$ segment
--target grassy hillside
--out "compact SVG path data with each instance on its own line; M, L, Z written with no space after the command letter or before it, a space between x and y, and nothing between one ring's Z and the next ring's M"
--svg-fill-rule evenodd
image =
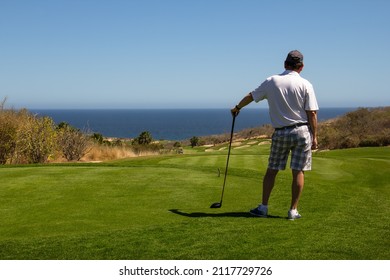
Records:
M98 164L70 164L15 166L4 166L0 168L0 259L388 259L390 213L390 147L350 149L316 153L313 160L314 171L307 172L306 185L300 205L302 219L295 221L286 220L290 199L290 171L281 172L270 200L270 219L252 218L247 211L259 203L261 182L267 163L269 144L261 145L255 141L247 141L232 150L229 172L222 209L209 209L210 204L219 200L224 175L218 176L218 167L223 173L226 160L226 150L221 147L192 149L183 155L138 158Z
M336 119L330 120L319 124L319 139L320 147L330 149L349 148L378 146L386 146L390 145L390 107L382 107L380 108L361 108Z

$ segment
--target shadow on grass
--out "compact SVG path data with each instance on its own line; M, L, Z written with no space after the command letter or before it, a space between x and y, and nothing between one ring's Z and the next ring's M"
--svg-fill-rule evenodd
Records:
M169 211L175 214L187 217L193 218L214 217L226 217L247 218L254 218L265 219L263 218L254 216L248 212L232 212L216 213L212 213L196 212L188 213L181 211L178 209L170 209ZM270 218L287 219L285 218L280 216L276 216L268 215L267 219L268 218Z

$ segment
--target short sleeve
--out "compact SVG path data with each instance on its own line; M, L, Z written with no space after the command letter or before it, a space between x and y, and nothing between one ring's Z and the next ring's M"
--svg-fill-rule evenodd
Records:
M263 82L260 86L253 91L252 90L251 94L255 102L258 102L265 99L266 98L267 90L268 78L267 80Z
M307 82L306 88L305 105L305 110L308 111L315 111L319 110L319 108L315 94L314 89L311 83Z

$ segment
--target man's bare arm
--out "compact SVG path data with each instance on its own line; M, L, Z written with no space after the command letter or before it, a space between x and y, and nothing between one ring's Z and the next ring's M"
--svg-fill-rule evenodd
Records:
M249 104L254 101L253 97L251 93L249 93L237 104L235 108L231 109L231 114L237 116L239 112L241 109Z
M313 150L318 149L317 129L317 111L306 111L310 127L312 135L312 148Z

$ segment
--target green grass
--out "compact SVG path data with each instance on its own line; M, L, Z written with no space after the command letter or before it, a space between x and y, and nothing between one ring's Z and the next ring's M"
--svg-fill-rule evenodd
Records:
M24 166L6 166L0 168L0 259L250 259L389 259L390 191L390 147L367 148L331 151L314 154L312 171L306 173L306 183L299 209L303 219L289 222L286 217L290 201L290 170L280 172L270 202L270 219L252 218L247 211L259 203L261 195L261 183L267 162L269 145L250 144L246 147L232 150L223 207L219 209L209 209L210 204L220 200L227 150L215 149L207 152L202 148L187 150L191 154L140 158L97 164L71 164ZM218 178L218 167L222 174Z

